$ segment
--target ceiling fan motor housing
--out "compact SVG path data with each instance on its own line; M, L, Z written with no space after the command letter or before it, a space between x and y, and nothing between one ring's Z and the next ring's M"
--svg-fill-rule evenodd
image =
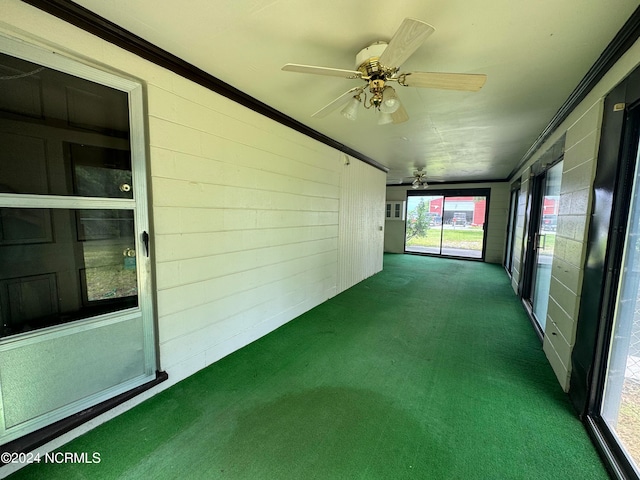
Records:
M361 50L356 56L356 69L361 72L363 76L369 78L369 90L373 95L370 101L371 106L375 108L379 108L382 101L385 84L389 70L379 63L379 58L387 47L387 42L379 41Z
M362 49L356 56L355 68L361 72L366 76L374 76L377 74L383 74L384 71L378 60L386 48L388 43L380 41Z

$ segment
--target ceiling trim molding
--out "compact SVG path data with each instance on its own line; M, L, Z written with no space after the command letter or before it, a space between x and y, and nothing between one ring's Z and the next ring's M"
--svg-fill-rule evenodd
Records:
M636 41L640 36L640 7L638 7L591 67L551 120L508 176L509 180L532 158L534 154L596 85L608 71Z
M171 71L277 122L366 163L386 173L390 170L381 163L307 126L187 62L81 6L67 0L20 0L37 8L155 64Z

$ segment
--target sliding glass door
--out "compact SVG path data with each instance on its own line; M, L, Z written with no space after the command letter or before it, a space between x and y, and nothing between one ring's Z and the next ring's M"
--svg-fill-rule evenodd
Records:
M407 203L405 246L405 253L413 253L463 258L484 259L485 233L485 226L488 209L489 193L488 189L469 191L444 191L427 193L423 192L409 192Z
M531 307L534 317L543 332L545 328L548 303L551 280L551 272L555 241L562 173L562 160L541 174L536 179L536 192L533 205L537 208L537 214L532 219L536 227L532 237L532 243L530 247L532 260L530 273L531 277L531 286L528 301Z
M615 300L612 331L610 338L601 410L601 416L635 466L640 465L640 185L638 172L636 172L632 188L631 201L628 217L626 234L622 251L622 266L618 281L618 291Z

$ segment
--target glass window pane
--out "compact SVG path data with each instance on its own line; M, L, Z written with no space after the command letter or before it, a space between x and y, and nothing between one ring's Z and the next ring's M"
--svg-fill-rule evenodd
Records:
M132 183L131 160L128 151L92 146L73 144L68 144L69 159L74 181L73 193L82 196L117 198L132 198Z
M137 305L137 280L133 210L85 210L0 208L0 313L1 319L0 336L6 336L135 306Z
M536 319L541 328L545 329L552 272L552 265L555 245L557 221L559 210L559 204L562 176L563 162L560 162L547 171L545 179L543 194L541 199L539 224L535 239L535 261L533 277L532 308Z
M445 224L442 237L442 254L447 255L470 258L481 258L482 254L484 238L484 225L486 209L486 196L460 196L458 197L446 197L443 216Z
M115 198L133 198L129 138L129 110L127 93L0 53L0 74L3 78L0 93L0 170L0 193L14 193L68 195Z
M407 200L407 209L406 228L405 251L410 252L421 253L440 254L441 248L442 214L443 196L437 196L421 195L419 196L409 196Z

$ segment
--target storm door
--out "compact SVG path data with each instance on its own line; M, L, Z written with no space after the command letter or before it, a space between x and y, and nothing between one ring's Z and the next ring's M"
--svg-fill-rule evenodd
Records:
M142 91L138 83L101 72L51 53L0 38L0 444L10 441L154 379L156 368L151 290L147 201L142 118Z

